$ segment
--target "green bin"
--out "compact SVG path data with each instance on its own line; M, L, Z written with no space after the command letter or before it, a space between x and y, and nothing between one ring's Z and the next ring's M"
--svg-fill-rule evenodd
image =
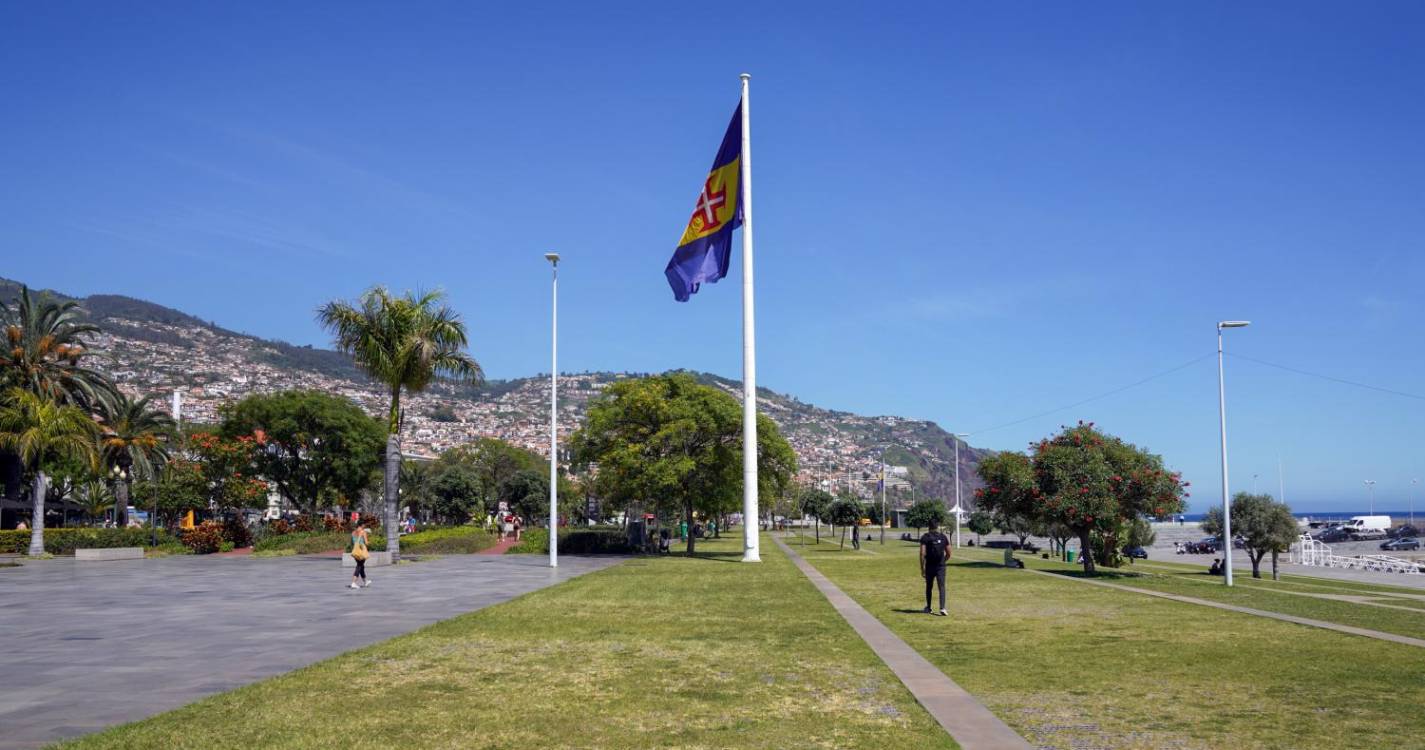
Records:
M1075 562L1076 556L1076 550L1066 550L1066 561L1070 563Z

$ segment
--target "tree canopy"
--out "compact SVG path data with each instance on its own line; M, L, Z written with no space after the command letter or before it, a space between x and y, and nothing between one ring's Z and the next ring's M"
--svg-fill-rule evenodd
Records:
M943 524L947 516L947 511L942 501L929 498L924 498L915 502L908 510L906 516L906 524L917 529L929 527L933 521L937 526Z
M983 459L977 471L988 486L975 492L979 506L992 512L1021 515L1047 525L1056 524L1071 530L1080 540L1088 573L1095 570L1094 548L1108 555L1105 564L1118 565L1117 552L1127 527L1134 519L1146 516L1160 517L1182 511L1186 485L1178 474L1165 469L1161 457L1094 429L1093 423L1080 423L1031 446L1031 453L1003 452Z
M1275 500L1271 495L1240 492L1233 496L1230 509L1233 535L1243 539L1243 547L1251 561L1253 578L1260 578L1260 562L1267 553L1286 552L1301 534L1297 521L1286 504ZM1212 506L1207 512L1202 525L1203 530L1220 538L1223 534L1223 514L1220 506Z
M742 410L736 398L714 387L700 384L686 372L617 381L589 404L586 424L573 435L574 459L583 468L597 463L597 488L604 500L618 508L649 507L666 513L680 513L691 526L696 511L713 517L737 508L742 492L741 455ZM758 415L759 491L786 487L796 469L795 455L771 420ZM695 541L690 534L687 551L694 552ZM757 523L757 519L743 519L747 523Z
M225 439L249 438L253 464L259 475L273 482L281 494L302 512L312 513L326 507L355 505L361 492L369 488L381 463L385 439L381 424L346 398L317 391L295 390L249 396L238 402L222 407L220 433Z

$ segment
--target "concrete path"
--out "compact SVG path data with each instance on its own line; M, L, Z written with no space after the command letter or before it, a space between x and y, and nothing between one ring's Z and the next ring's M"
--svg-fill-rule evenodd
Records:
M1400 635L1308 618L1228 604L1181 595L1144 589L1102 581L1067 576L1048 571L1025 568L1028 572L1064 580L1126 591L1186 603L1257 616L1402 644L1425 648L1425 640Z
M0 749L33 748L182 706L200 698L270 677L617 563L623 558L561 556L558 569L548 568L546 557L533 555L480 556L459 555L405 565L371 569L372 587L358 590L343 588L351 579L335 560L310 557L256 559L179 556L142 560L79 563L70 558L26 562L22 567L0 569L0 629L5 647L0 688Z
M941 671L918 653L801 557L778 537L773 536L774 541L825 596L833 606L907 687L917 700L954 739L965 750L1030 749L1031 745Z

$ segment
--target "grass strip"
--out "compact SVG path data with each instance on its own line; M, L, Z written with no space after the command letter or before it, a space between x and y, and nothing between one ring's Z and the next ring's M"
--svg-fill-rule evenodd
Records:
M872 556L808 542L804 556L853 598L1036 745L1045 748L1205 748L1356 747L1393 747L1415 734L1417 708L1425 698L1425 655L1416 648L1041 576L1001 567L999 553L959 550L948 572L951 618L919 615L924 602L914 543L889 542Z
M278 677L204 700L184 708L67 743L64 748L325 748L361 745L408 748L517 748L521 747L636 748L952 748L956 746L775 545L765 541L761 565L740 564L740 539L699 543L699 557L640 558Z

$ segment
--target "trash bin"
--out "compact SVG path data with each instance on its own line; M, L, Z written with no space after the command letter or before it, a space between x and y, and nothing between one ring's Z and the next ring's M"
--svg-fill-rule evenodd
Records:
M1076 550L1066 550L1066 561L1070 563L1075 562L1076 556Z
M1009 548L1005 548L1003 551L1003 564L1007 567L1012 568L1016 567L1016 562L1013 555L1013 550Z

